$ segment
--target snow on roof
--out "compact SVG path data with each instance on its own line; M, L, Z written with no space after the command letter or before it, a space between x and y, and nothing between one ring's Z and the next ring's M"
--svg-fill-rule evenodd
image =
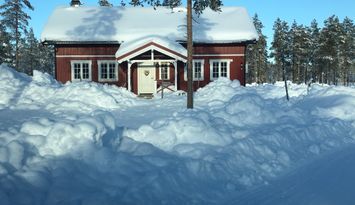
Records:
M120 42L129 41L151 35L161 36L176 41L186 41L186 8L169 9L164 7L159 7L155 9L148 7L83 7L57 7L49 18L47 23L44 28L41 37L41 41L116 41ZM200 17L194 16L194 42L213 43L226 43L247 41L259 39L252 21L245 8L237 7L222 7L222 12L215 12L210 9L206 9Z
M163 50L160 48L156 47L155 50L162 50L162 52L175 52L170 54L175 55L177 59L184 61L187 57L187 50L180 44L176 42L163 37L157 36L148 36L143 38L130 41L126 41L121 44L120 47L116 53L116 58L121 58L120 60L124 61L125 59L124 57L130 53L132 51L143 47L152 43L157 44L161 46L170 50L170 51ZM145 48L141 50L143 51L150 48L149 47Z

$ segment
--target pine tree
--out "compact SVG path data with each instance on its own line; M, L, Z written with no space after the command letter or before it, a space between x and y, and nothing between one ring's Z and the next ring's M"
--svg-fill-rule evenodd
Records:
M351 71L351 68L354 68L355 58L355 27L353 22L350 18L346 17L341 24L340 49L340 71L341 71L340 75L342 79L344 85L348 85L349 83L349 75Z
M308 50L309 58L309 63L310 67L309 68L311 72L310 74L310 78L317 81L319 83L321 79L322 67L318 65L320 65L319 43L320 29L316 20L315 19L311 22L311 26L309 28L310 37L309 42L309 52Z
M274 28L275 33L271 49L271 55L274 59L274 64L268 67L278 69L278 79L280 76L280 67L284 67L291 70L287 71L292 77L293 81L299 83L303 82L308 83L312 80L322 83L331 83L336 84L341 81L344 84L348 84L350 80L354 78L352 73L355 73L355 27L353 21L346 17L342 23L340 23L338 17L334 15L324 21L324 27L320 29L316 20L312 20L310 27L298 25L295 21L288 32L287 23L278 19L275 21Z
M290 54L290 58L291 62L290 69L292 77L292 81L296 83L296 82L299 83L299 71L300 73L299 66L299 57L300 57L298 53L300 48L299 41L298 25L297 25L296 21L294 21L291 27L290 32Z
M79 1L81 0L71 0L70 5L71 6L72 6L76 7L81 5L83 4Z
M181 1L171 0L164 0L162 4L162 6L171 7L169 8L174 8L180 6L181 6Z
M98 2L100 6L112 7L112 4L107 1L109 0L99 0L99 2Z
M310 53L309 55L310 39L310 34L309 29L308 29L302 25L298 25L295 20L291 27L290 32L290 52L291 50L290 56L291 64L292 78L293 82L298 83L304 82L305 84L307 81L307 67L309 63Z
M3 63L10 63L11 61L11 54L12 48L10 42L10 37L5 28L2 22L0 20L0 65Z
M341 31L341 26L338 18L334 15L324 21L324 27L321 31L320 36L320 48L321 66L325 66L325 70L322 73L322 77L329 85L332 81L333 84L337 84L339 65L339 60L340 40L341 40L339 35Z
M288 74L288 68L290 65L290 50L289 43L290 39L289 32L289 28L286 21L282 21L278 18L275 22L273 28L274 32L274 37L271 48L271 57L274 57L275 62L275 66L277 69L277 74L279 79L282 74L283 81L284 80L286 95L286 99L289 100L288 88L287 84Z
M5 3L0 6L0 15L3 17L2 22L6 28L10 31L11 39L11 43L14 44L14 55L15 55L13 59L15 67L18 71L19 67L20 42L23 34L26 30L28 25L28 21L31 17L23 10L26 8L32 10L34 9L29 0L6 0L3 2Z
M274 32L273 42L271 44L271 52L270 56L274 59L276 68L277 68L276 74L277 76L277 80L285 79L288 74L288 70L287 67L289 67L290 63L290 49L289 44L290 40L289 33L289 27L287 23L288 22L282 21L278 17L274 24L273 28Z
M259 36L259 39L257 43L249 45L247 49L247 58L248 68L247 79L248 83L255 82L259 83L262 82L266 82L268 77L267 68L267 63L266 36L261 32L264 27L262 23L259 19L257 14L255 14L253 18L253 22Z
M39 42L34 35L33 29L31 28L29 32L26 32L25 40L24 42L23 49L21 49L21 51L20 56L21 56L19 64L20 66L26 74L31 75L32 75L33 71L33 70L37 69L38 70L41 66L40 59L42 58L39 45L41 44Z
M53 75L54 73L54 46L52 45L46 45L40 44L39 47L41 59L40 57L40 67L37 69L42 72L46 72Z

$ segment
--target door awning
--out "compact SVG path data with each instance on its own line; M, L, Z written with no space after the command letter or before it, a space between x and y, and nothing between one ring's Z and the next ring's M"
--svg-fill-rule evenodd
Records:
M120 63L126 61L128 61L133 58L148 51L157 51L166 55L174 59L185 62L187 61L187 50L180 44L176 42L163 37L155 36L150 36L144 38L138 39L131 41L122 43L116 53L116 60Z

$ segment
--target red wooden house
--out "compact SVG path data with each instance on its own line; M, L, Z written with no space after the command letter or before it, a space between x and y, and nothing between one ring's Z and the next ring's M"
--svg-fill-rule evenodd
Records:
M55 78L61 82L74 81L92 81L113 84L124 87L137 94L153 94L159 91L160 86L168 84L172 90L187 90L186 67L187 52L186 47L186 9L182 8L173 9L163 8L154 9L147 7L58 7L50 17L43 31L41 38L44 43L55 45ZM220 77L240 80L241 84L245 83L245 52L247 44L255 42L258 37L251 19L244 8L234 7L222 7L222 12L216 12L206 9L202 15L194 17L193 33L194 49L193 73L194 89L201 87Z

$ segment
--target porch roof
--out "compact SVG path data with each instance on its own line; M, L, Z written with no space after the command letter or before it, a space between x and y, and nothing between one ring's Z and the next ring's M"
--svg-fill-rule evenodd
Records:
M158 51L177 60L181 61L186 62L187 56L187 50L180 44L176 42L163 37L155 36L149 36L147 37L126 42L123 42L116 53L116 59L120 62L126 61L131 59L147 51L153 50Z

